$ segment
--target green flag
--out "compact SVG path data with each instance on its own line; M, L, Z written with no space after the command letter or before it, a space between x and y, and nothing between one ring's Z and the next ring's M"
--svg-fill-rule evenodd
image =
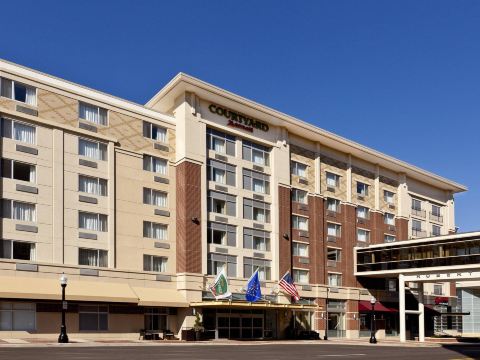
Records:
M209 288L210 290L217 300L227 298L231 296L231 292L229 290L228 280L225 272L225 268L223 268L221 272L217 275L214 282Z

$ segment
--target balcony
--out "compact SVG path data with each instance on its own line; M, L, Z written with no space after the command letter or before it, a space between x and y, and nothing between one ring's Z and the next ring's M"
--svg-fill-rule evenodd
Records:
M411 214L418 217L426 218L426 210L424 210L412 208L411 210Z
M440 223L443 223L443 217L442 215L434 214L431 212L429 214L429 218L432 222L433 221Z
M424 230L416 229L412 229L411 233L412 237L422 238L423 237L427 237L427 232Z

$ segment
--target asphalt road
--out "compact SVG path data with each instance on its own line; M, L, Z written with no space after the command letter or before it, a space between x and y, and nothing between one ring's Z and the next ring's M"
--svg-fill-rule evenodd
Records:
M289 344L227 345L194 345L128 346L50 347L22 347L0 348L0 359L31 360L29 359L67 360L147 360L164 359L187 360L212 360L216 359L227 360L269 360L296 359L300 360L309 359L389 359L410 359L434 360L453 359L480 359L480 346L469 346L427 347L361 346L329 344L303 344L293 345Z

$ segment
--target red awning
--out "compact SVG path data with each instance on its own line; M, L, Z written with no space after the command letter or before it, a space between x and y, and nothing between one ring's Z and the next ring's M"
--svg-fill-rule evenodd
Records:
M390 308L381 303L382 302L377 301L375 305L374 310L377 312L387 312L391 313L394 312L398 312L398 310L393 308ZM368 312L372 310L372 306L370 302L371 301L359 301L359 303L358 308L359 312Z

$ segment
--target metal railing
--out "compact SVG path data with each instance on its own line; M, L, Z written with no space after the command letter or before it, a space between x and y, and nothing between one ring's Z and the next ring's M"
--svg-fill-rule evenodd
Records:
M425 230L413 229L411 231L411 235L415 237L425 237L427 236L427 232Z
M426 217L426 210L424 210L412 208L411 211L412 215L424 218Z
M430 211L429 216L430 220L441 223L443 223L443 216L441 215L434 214L431 212Z

